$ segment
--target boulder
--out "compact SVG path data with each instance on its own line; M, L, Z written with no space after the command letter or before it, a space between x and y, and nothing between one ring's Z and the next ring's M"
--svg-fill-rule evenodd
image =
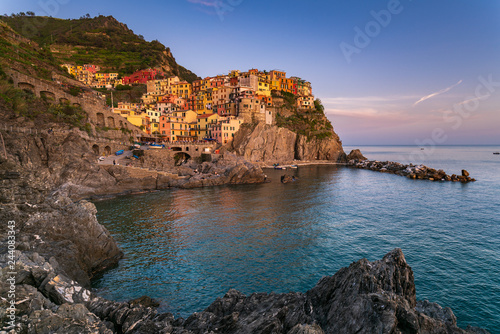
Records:
M362 161L363 160L367 160L367 158L363 156L363 155L359 149L353 149L347 156L347 161L354 160Z
M287 183L296 181L296 180L295 176L289 175L290 174L285 174L281 176L281 182L283 183Z

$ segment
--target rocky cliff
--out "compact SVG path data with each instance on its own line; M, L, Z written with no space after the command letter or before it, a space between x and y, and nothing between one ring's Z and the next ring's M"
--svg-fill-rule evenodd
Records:
M286 128L260 123L254 127L250 126L242 127L236 134L230 148L237 154L252 162L281 163L289 163L295 160L304 160L308 161L321 160L328 160L338 162L346 162L346 156L343 150L341 142L336 134L326 138L309 137L292 131Z

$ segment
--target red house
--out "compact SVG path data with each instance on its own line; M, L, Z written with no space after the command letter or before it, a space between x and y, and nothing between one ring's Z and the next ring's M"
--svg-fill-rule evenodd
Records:
M123 77L123 84L127 85L132 84L145 84L150 80L154 80L158 74L163 74L162 72L156 69L147 69L145 70L140 70L136 72L129 76Z

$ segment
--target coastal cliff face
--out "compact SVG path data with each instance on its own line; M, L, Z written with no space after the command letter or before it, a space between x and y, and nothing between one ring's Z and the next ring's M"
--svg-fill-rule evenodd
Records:
M309 161L320 160L328 160L338 162L346 162L346 156L344 152L340 141L337 135L332 131L332 136L320 139L313 137L309 139L306 136L298 134L286 128L260 123L253 127L247 126L240 129L236 134L230 148L237 154L252 162L281 163L289 163L295 160L305 160Z

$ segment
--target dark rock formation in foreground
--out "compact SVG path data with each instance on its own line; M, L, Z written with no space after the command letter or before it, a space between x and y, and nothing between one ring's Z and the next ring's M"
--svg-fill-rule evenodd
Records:
M286 334L359 333L489 333L481 329L469 327L465 330L456 327L456 319L451 310L427 301L417 301L412 271L400 249L395 249L378 261L373 262L363 259L351 264L348 268L343 268L333 276L321 279L317 285L306 293L269 294L259 293L246 296L232 289L223 297L216 300L203 312L195 313L186 319L175 319L171 313L157 313L154 301L146 297L128 302L113 302L94 295L61 272L55 260L47 261L35 252L27 251L15 251L17 277L15 282L16 299L20 301L13 317L20 333L182 333L186 334L217 333L282 333ZM0 326L7 330L10 314L6 299L1 299ZM3 276L8 270L7 257L4 253L0 258ZM9 287L2 287L1 295L5 298Z
M462 170L462 175L448 175L442 170L437 170L423 165L403 164L397 162L387 161L383 162L379 161L359 160L349 160L347 165L353 167L357 168L389 173L407 177L413 179L436 181L449 181L466 183L475 181L475 179L470 177L468 172L466 170Z

